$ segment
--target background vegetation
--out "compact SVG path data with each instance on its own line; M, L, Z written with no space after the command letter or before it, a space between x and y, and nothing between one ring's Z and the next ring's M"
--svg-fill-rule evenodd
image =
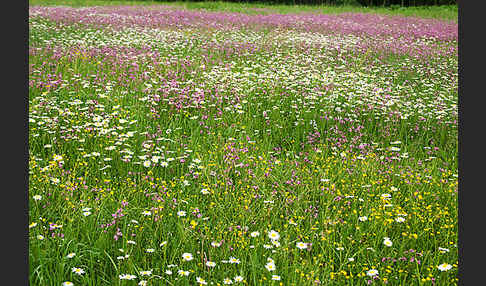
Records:
M257 1L235 2L211 1L150 1L146 0L134 1L112 0L29 0L30 5L54 6L55 5L70 6L74 7L89 6L128 5L171 5L181 7L185 9L194 9L210 11L217 11L234 12L250 14L263 14L276 13L280 14L301 13L311 13L334 14L350 12L361 13L375 13L391 15L407 16L442 19L457 21L458 13L458 9L457 5L417 6L402 7L398 5L378 6L363 6L354 0L321 0L322 4L316 2L312 5L306 4L302 4L288 5L284 2L277 2L281 4L272 4L272 1ZM442 5L445 0L441 0L437 2ZM294 3L303 3L301 0ZM410 1L403 1L406 4ZM413 2L412 3L420 3L419 1Z

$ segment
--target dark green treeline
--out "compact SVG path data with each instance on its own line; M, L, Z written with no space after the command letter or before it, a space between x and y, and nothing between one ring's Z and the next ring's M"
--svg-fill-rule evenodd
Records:
M388 6L392 5L407 6L421 6L444 5L452 5L457 4L457 0L357 0L355 1L364 6Z

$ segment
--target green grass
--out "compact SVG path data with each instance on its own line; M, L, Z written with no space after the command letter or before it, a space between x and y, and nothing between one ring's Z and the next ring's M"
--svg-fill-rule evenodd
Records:
M415 57L413 51L397 55L380 49L376 41L366 54L353 50L356 38L339 35L332 36L292 29L259 29L251 25L237 29L206 28L202 24L141 29L86 25L37 15L29 18L29 280L31 285L60 285L68 280L77 285L135 285L144 280L149 285L196 285L196 276L222 286L225 278L243 277L242 285L368 285L440 285L457 284L458 255L457 244L457 56L434 54L425 58ZM439 50L458 43L452 40L432 48ZM125 273L137 276L132 282L118 278ZM268 237L273 229L281 236L274 242ZM370 269L378 270L378 280L367 275ZM274 260L276 271L267 271L270 259ZM229 9L242 9L237 4L221 4ZM452 267L447 271L438 270L444 262ZM193 259L185 262L183 253L192 253ZM74 274L73 267L84 269L85 274ZM213 269L205 265L207 260L217 263ZM190 271L188 276L179 276L178 270ZM297 242L307 243L306 249L297 248ZM272 281L272 275L280 275L281 281ZM232 257L240 263L225 263ZM362 35L358 41L371 40ZM98 20L106 20L104 11ZM393 245L385 245L387 237Z
M200 9L208 11L217 11L232 12L254 14L263 14L276 13L280 14L303 13L317 13L330 14L347 13L351 12L356 13L376 13L390 15L408 16L430 18L453 20L457 21L458 13L458 9L457 5L430 6L406 7L371 7L349 6L308 5L283 5L256 3L239 3L215 1L196 2L184 1L162 2L164 1L120 1L98 0L29 0L29 5L63 5L75 7L90 6L121 5L171 5L187 9Z

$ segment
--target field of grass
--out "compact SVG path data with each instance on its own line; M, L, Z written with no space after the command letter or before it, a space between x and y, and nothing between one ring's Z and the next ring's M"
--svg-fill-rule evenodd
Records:
M239 3L216 1L203 1L199 2L183 1L178 1L170 2L141 0L137 1L109 0L29 0L29 5L57 6L61 5L75 7L98 6L133 5L145 6L160 5L171 5L183 9L213 11L232 12L250 14L270 14L274 13L283 14L308 13L332 14L345 13L376 13L380 14L417 17L451 20L457 22L458 14L458 9L457 5L430 6L404 7L362 7L358 5L354 6L349 5L345 6L309 5L280 5L260 3Z
M88 7L48 6L49 1L30 1L29 16L29 275L30 285L453 285L457 283L458 256L457 241L457 144L458 32L456 20L393 16L380 13L298 14L269 5L280 13L238 13L228 10L181 9L181 5L93 6Z

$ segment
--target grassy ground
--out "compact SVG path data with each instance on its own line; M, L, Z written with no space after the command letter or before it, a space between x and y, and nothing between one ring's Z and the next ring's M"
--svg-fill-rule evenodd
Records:
M209 11L218 11L235 12L253 14L260 14L277 13L281 14L298 13L318 13L333 14L349 12L368 13L377 13L389 15L411 16L418 17L433 18L453 20L457 21L458 14L457 5L444 6L397 8L371 7L370 8L355 6L330 6L292 5L279 5L248 3L237 3L212 1L208 2L199 2L177 1L173 2L153 1L118 1L96 0L29 0L29 5L64 5L76 7L86 6L123 5L173 5L187 9L203 9Z
M87 9L36 6L29 8L29 285L299 285L453 285L457 283L458 256L457 243L457 89L458 85L457 26L453 21L359 15L300 15L256 16L207 13L163 7L99 7Z

